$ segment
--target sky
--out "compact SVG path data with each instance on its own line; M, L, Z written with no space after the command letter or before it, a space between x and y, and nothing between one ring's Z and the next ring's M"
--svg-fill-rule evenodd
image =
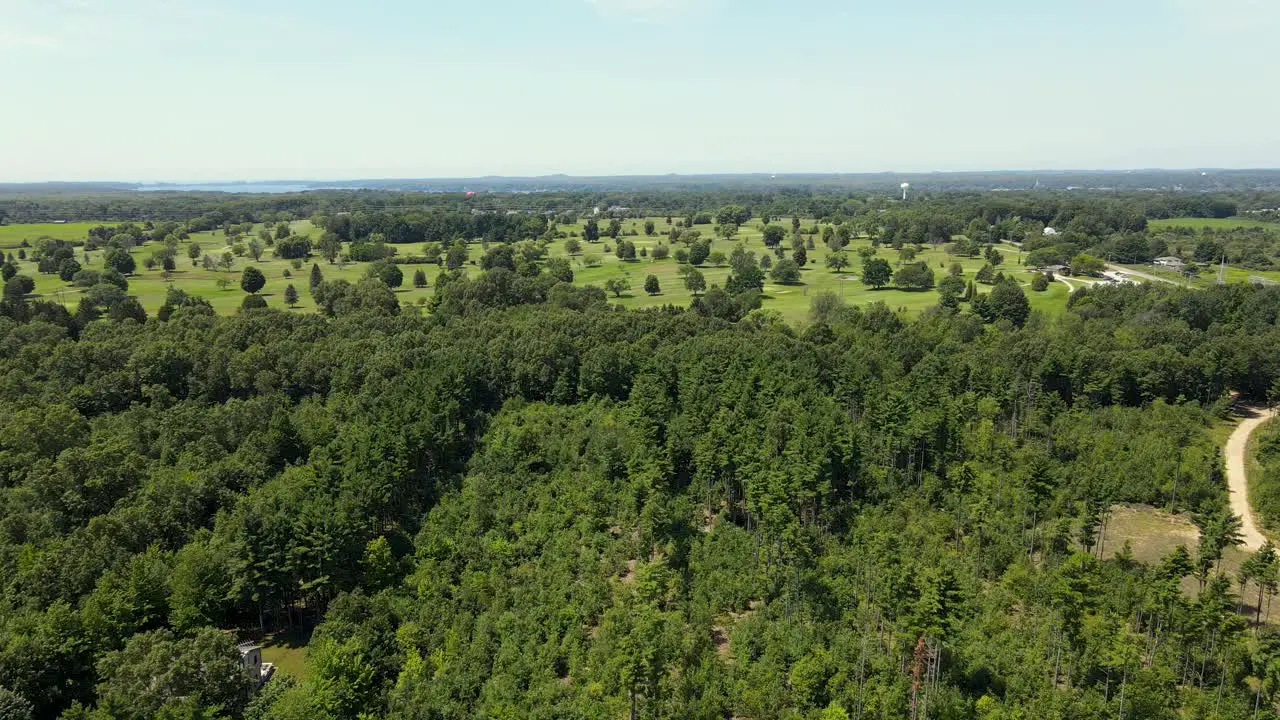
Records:
M1005 169L1280 168L1280 0L376 0L0 0L0 182L103 180L144 182L571 174L576 175L763 172L907 172Z

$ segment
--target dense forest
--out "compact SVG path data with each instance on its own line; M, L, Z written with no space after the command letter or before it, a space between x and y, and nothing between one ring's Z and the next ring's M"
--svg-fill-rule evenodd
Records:
M1280 636L1257 624L1220 561L1239 535L1226 503L1221 459L1209 430L1238 394L1266 402L1280 374L1280 289L1231 284L1200 292L1153 286L1081 288L1063 317L1027 316L1018 286L998 283L981 313L941 306L908 324L884 306L848 307L833 295L814 297L811 322L799 330L726 290L707 291L692 307L627 312L610 307L603 290L573 287L536 262L440 281L427 312L401 307L383 283L317 284L327 312L311 316L257 308L218 318L200 299L175 290L160 317L149 317L103 286L73 314L55 305L7 296L0 324L0 710L6 718L936 718L1237 718L1274 712L1280 697ZM1149 565L1100 540L1113 503L1143 503L1195 517L1201 541ZM312 628L306 680L280 674L255 694L240 669L235 640L286 627ZM1108 205L1086 213L1115 231L1140 232L1148 214ZM1275 586L1277 562L1270 547L1253 558L1242 589ZM1086 214L1048 199L1040 216L1069 225Z

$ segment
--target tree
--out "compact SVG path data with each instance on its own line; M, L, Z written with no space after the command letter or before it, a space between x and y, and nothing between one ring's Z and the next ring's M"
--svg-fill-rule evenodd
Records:
M67 258L61 262L58 268L59 278L65 282L70 282L78 272L82 269L80 264L73 258Z
M806 265L808 260L807 251L802 246L793 251L792 259L797 266L802 267Z
M994 284L996 280L995 275L995 270L993 266L989 264L985 264L976 274L974 278L976 282L989 285Z
M1041 273L1037 273L1032 280L1031 285L1031 289L1036 292L1043 292L1047 290L1050 284L1050 278L1047 274Z
M963 278L955 275L948 275L941 280L938 284L938 288L940 297L940 305L953 309L957 308L965 291L966 284Z
M564 247L567 254L571 256L579 254L581 251L581 243L577 238L571 237L565 240Z
M690 267L684 277L685 288L696 296L706 289L705 277L699 270Z
M740 226L748 222L751 216L749 211L744 207L740 205L725 205L717 213L715 217L716 224L724 226L729 225Z
M293 259L306 258L311 254L312 244L310 238L298 236L290 236L276 242L274 249L275 256L285 259Z
M318 265L319 264L314 264L310 272L309 287L313 292L324 280L323 275Z
M136 262L132 255L127 251L120 248L113 247L108 249L104 254L104 265L113 269L124 275L128 275L134 273L136 269Z
M414 273L412 282L414 287L420 289L427 287L428 283L427 277L425 271L421 269L417 269Z
M766 247L772 248L780 246L785 239L786 235L784 228L776 225L766 225L763 230L763 241Z
M199 243L193 243L187 248L187 254L192 263L192 266L195 267L202 254L202 249Z
M629 281L625 278L611 278L605 281L605 289L610 292L614 293L615 297L621 297L622 293L628 291L630 287Z
M0 720L34 720L35 708L32 703L20 695L0 685Z
M660 286L659 281L656 275L651 274L646 277L644 285L644 291L648 294L652 296L660 294Z
M0 280L8 282L7 281L18 273L18 266L12 262L5 262L0 267Z
M636 248L634 243L629 240L619 240L615 249L615 254L618 259L626 262L636 260Z
M370 266L366 273L366 277L372 277L378 279L388 287L393 289L398 288L403 284L403 273L398 265L387 260L383 260L375 263Z
M1010 278L996 284L990 294L975 301L974 310L989 323L1004 319L1018 327L1024 324L1030 313L1030 304L1021 287Z
M599 226L597 221L593 219L587 221L584 227L583 237L588 242L598 242L600 235Z
M994 246L988 246L984 253L984 257L988 264L994 267L1002 264L1005 255Z
M12 277L4 283L4 298L12 301L17 300L21 300L27 295L33 292L35 288L34 280L28 276L19 274Z
M287 306L292 307L297 306L299 299L299 295L294 285L290 284L286 286L283 295L283 299Z
M921 290L935 287L935 277L931 268L924 262L906 264L894 274L894 283L901 288L911 290Z
M710 254L710 242L699 241L692 244L689 249L689 255L688 260L691 265L697 266L702 264L706 261Z
M445 265L447 270L456 270L462 268L466 263L468 259L468 250L466 245L459 243L451 246L447 251L445 255Z
M655 223L651 220L646 220L644 224L644 232L646 236L653 236L655 233Z
M848 224L842 224L835 230L835 237L836 241L832 249L839 250L848 246L852 238L852 230Z
M801 274L799 265L794 260L788 259L784 259L779 261L775 264L770 272L771 278L776 282L786 284L796 283L800 281Z
M1101 259L1082 253L1073 257L1070 264L1071 274L1084 276L1100 274L1106 265Z
M712 251L707 257L707 263L716 267L722 266L726 263L727 259L723 252L719 251Z
M336 234L327 230L321 237L318 243L318 249L321 254L330 264L334 263L337 258L342 252L342 242Z
M840 249L827 255L825 262L826 266L835 272L839 273L850 265L849 255Z
M121 650L107 653L100 664L102 681L98 688L98 709L108 717L124 720L147 720L158 717L176 717L195 708L216 707L236 717L249 695L250 685L242 667L239 653L231 636L207 627L189 638L177 638L166 629L131 636Z
M862 265L862 276L861 281L865 284L878 289L890 284L893 274L892 268L886 259L874 257L864 258Z
M266 281L264 274L254 266L248 266L242 272L240 282L241 288L247 293L255 294L262 289Z
M262 242L256 238L253 238L247 244L247 250L248 254L255 262L259 261L264 250L264 246Z
M289 223L285 222L279 222L275 227L275 240L281 240L291 236L291 229Z

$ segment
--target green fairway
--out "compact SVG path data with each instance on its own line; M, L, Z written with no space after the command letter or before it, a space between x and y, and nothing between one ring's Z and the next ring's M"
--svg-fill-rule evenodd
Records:
M296 311L305 312L316 309L308 291L311 264L318 264L326 280L344 279L355 283L366 273L368 263L329 263L316 256L300 263L271 257L269 248L258 262L247 256L236 257L229 271L205 268L186 254L193 243L215 258L231 250L227 237L219 231L195 233L178 247L176 270L166 275L160 268L146 270L142 262L160 247L158 242L145 243L132 250L139 269L129 279L129 290L152 315L160 308L170 285L207 299L219 313L235 313L246 294L238 287L241 270L252 265L262 271L268 280L260 294L274 307L284 307L283 292L291 283L299 293ZM631 287L619 296L610 294L610 301L631 309L667 305L688 306L694 295L685 288L674 254L684 244L672 244L670 258L655 261L650 255L659 244L670 244L667 235L671 228L663 218L655 218L655 235L644 236L644 219L625 220L620 238L634 242L638 253L635 261L621 261L614 252L617 241L604 236L598 243L582 242L581 252L569 256L562 238L547 247L548 256L568 258L575 274L575 284L603 286L609 279L624 278ZM798 284L779 284L766 275L762 309L778 312L787 322L804 322L814 294L834 291L851 304L882 302L895 311L911 317L938 303L937 290L907 291L894 288L873 289L857 279L862 269L858 249L870 247L869 239L855 239L846 251L852 265L836 273L825 266L829 251L820 240L821 225ZM429 300L442 269L436 265L401 265L405 283L396 291L402 307ZM1032 275L1019 265L1015 255L1009 252L999 269L1018 278L1036 310L1052 314L1065 310L1066 287L1058 283L1038 294L1027 287ZM759 257L774 254L764 246L761 221L753 219L731 240L715 238L712 225L695 226L704 238L713 238L712 251L728 257L739 245ZM74 308L82 291L54 275L38 273L34 261L20 262L20 271L36 279L36 294ZM914 261L924 261L940 281L953 263L959 263L968 282L985 263L984 259L948 255L941 246L930 246L917 253ZM16 225L3 227L8 238L55 236L44 229L59 228L64 239L82 239L96 222L73 225ZM724 285L731 271L726 263L701 265L708 289ZM102 269L103 251L78 250L75 258L87 269ZM466 271L475 273L485 248L479 243L471 244ZM896 268L904 262L898 251L886 246L875 253ZM293 222L294 233L318 238L320 232L308 221ZM648 274L657 277L661 292L650 296L643 289ZM413 288L412 276L420 268L428 277L427 288ZM581 236L585 223L559 226L562 231ZM420 245L402 245L397 248L402 255L419 254ZM789 238L784 244L786 257L792 257ZM789 218L775 222L790 229ZM979 284L980 293L990 289Z
M99 222L76 222L72 223L51 223L0 225L0 249L10 249L20 247L25 239L29 243L34 243L38 238L47 237L64 240L83 240L88 236L89 230L100 225L111 224Z
M1251 218L1239 217L1231 217L1229 218L1175 218L1160 220L1151 220L1148 224L1151 229L1155 230L1171 228L1190 228L1199 229L1203 228L1222 229L1250 228L1261 227L1280 231L1280 223L1266 222Z

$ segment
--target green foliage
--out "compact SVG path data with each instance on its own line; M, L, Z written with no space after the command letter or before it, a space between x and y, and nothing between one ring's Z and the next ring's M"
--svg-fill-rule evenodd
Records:
M776 263L770 271L771 278L776 282L785 284L798 283L801 277L800 268L794 260L784 258Z
M380 281L388 287L393 289L399 287L403 284L404 276L399 266L386 260L373 263L366 272L366 277L374 278Z
M1021 287L1013 279L1006 279L995 284L991 293L975 299L973 305L974 312L988 322L994 322L998 320L1006 320L1016 326L1020 326L1025 323L1030 314L1030 304Z
M386 718L504 717L785 718L910 717L913 699L933 717L1212 717L1247 717L1256 701L1269 708L1280 644L1264 630L1252 636L1237 608L1277 583L1274 550L1253 555L1229 578L1223 565L1239 530L1226 507L1213 408L1230 391L1265 400L1276 386L1280 294L1267 287L1087 287L1060 319L1033 316L1020 286L1007 278L966 312L958 309L965 276L950 273L937 284L944 306L910 323L888 306L849 307L834 293L813 293L809 328L787 327L760 301L761 263L743 246L729 254L730 280L714 288L700 270L681 265L693 306L629 312L610 307L605 290L568 284L572 266L505 235L492 257L512 262L440 274L429 308L403 314L389 284L373 276L353 284L313 267L319 316L268 309L224 317L175 287L160 322L149 321L115 284L91 282L74 316L20 296L4 301L0 330L0 707L19 717ZM1114 503L1145 503L1195 516L1204 542L1147 563L1099 538ZM233 642L259 629L312 631L306 680L275 679L251 702ZM952 229L951 218L893 218L844 197L823 213L909 242ZM340 238L420 238L423 228L353 229L331 220ZM868 258L863 281L893 279L889 262ZM973 232L1013 232L995 216Z
M905 264L894 273L893 280L898 287L909 290L925 290L935 286L935 277L932 269L924 262Z
M240 285L242 289L247 293L256 293L264 287L266 279L262 272L255 267L249 266L244 269L241 274Z
M893 271L887 260L872 256L863 258L861 280L863 284L879 289L889 284L893 275Z

